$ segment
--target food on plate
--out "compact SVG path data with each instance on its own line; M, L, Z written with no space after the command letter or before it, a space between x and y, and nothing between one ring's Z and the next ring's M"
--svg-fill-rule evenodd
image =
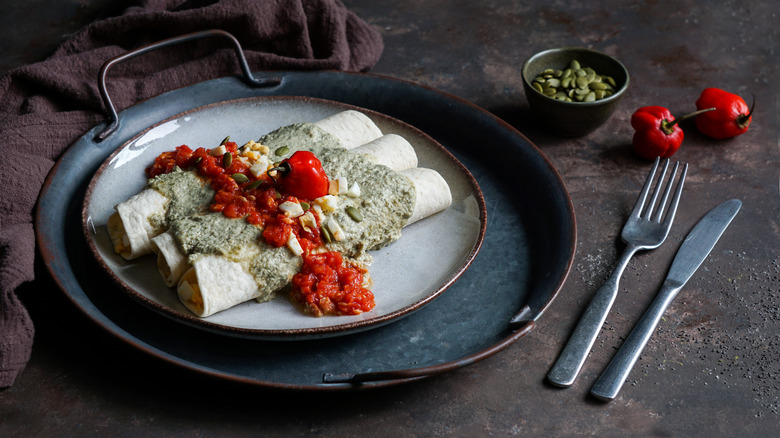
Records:
M189 263L186 257L179 248L172 233L167 231L156 236L151 239L153 252L157 253L157 267L167 286L172 287L176 286L181 277L189 267Z
M452 202L451 192L449 191L449 187L444 179L439 173L434 170L426 168L411 168L401 172L401 174L409 178L414 184L416 191L416 199L412 214L405 225L410 225L420 220L430 216L449 207Z
M109 217L107 227L115 251L128 261L152 252L151 239L161 231L155 225L154 218L159 216L167 207L169 199L154 189L147 189L116 206L116 212Z
M415 151L405 139L394 134L383 135L368 117L356 111L346 111L315 123L299 123L285 126L240 147L226 138L217 148L193 150L184 145L160 155L146 171L150 178L142 193L119 204L109 226L116 252L126 249L124 242L147 242L145 251L157 252L158 268L167 286L176 288L181 302L194 314L203 318L252 299L261 302L273 299L279 291L288 289L293 302L311 316L360 314L375 307L368 271L372 258L368 251L386 246L401 237L401 228L449 207L452 201L448 183L434 170L418 168ZM155 202L140 206L147 197ZM141 250L128 252L137 258Z
M396 171L405 171L417 167L417 156L412 147L403 137L393 134L389 134L350 151L366 158L374 164L384 165ZM176 285L186 269L190 267L186 257L181 251L169 231L151 239L159 248L155 251L158 255L158 268L169 286ZM442 210L448 206L441 206L442 200L449 199L449 189L446 183L435 188L435 192L429 196L419 197L412 214L416 219L407 223L408 225L419 219L421 209L434 211L438 208ZM214 192L209 187L206 194L193 197L194 202L201 204L213 198ZM414 184L418 192L431 191L413 175L408 175ZM183 173L168 174L168 178L186 178L188 183L190 176ZM359 209L354 207L344 209L347 214L361 214ZM197 193L196 187L190 186L181 193ZM421 168L415 170L422 172L428 171L439 176L437 172L427 169ZM168 191L163 184L157 184L157 188L164 191ZM144 191L155 191L153 188ZM194 207L187 210L192 211ZM439 177L442 183L443 178Z
M352 149L351 152L364 156L375 163L384 165L398 172L409 169L416 168L418 164L417 156L413 148L409 142L401 136L394 134L386 134L372 141Z
M109 217L107 225L110 237L115 251L128 261L153 252L152 239L164 231L171 219L166 217L169 211L185 216L197 213L214 195L214 191L192 172L173 171L173 167L171 172L160 176L141 192L116 206L116 212ZM173 197L174 208L169 208Z
M273 178L283 193L301 199L312 200L329 194L330 182L319 160L314 153L304 150L299 150L267 171L269 175L274 172Z
M340 143L342 147L349 150L370 142L382 136L381 130L375 125L371 119L361 112L353 110L346 110L333 115L314 123L317 126L336 138Z

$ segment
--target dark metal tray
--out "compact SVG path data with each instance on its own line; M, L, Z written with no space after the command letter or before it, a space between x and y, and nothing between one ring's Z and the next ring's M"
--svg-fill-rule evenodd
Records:
M222 78L171 91L122 111L116 132L99 143L93 139L106 125L98 125L65 152L45 182L36 217L36 232L41 255L51 275L74 304L94 322L123 341L158 358L201 373L248 384L291 389L342 390L385 386L417 379L467 365L502 350L528 332L560 290L572 264L576 242L576 225L570 198L557 171L533 144L511 126L484 110L448 94L408 82L374 75L336 72L275 72L282 82L274 87L252 88L236 77ZM329 339L282 342L232 338L187 326L155 313L130 298L96 267L80 229L80 209L87 184L106 157L130 138L157 122L196 107L243 97L284 95L322 98L370 109L409 123L433 137L458 158L476 178L484 194L489 218L483 247L467 272L441 296L405 319L373 330Z

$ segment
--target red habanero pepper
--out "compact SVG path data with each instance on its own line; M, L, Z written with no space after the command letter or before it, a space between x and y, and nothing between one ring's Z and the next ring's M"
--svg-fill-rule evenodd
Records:
M305 200L311 200L328 194L329 182L327 175L323 169L319 160L314 154L308 151L297 151L290 157L282 161L279 166L269 170L269 172L276 171L281 177L279 181L282 190L288 195Z
M742 134L747 131L750 124L755 102L755 98L750 109L741 97L717 88L705 88L696 102L697 109L714 107L715 110L696 119L696 125L701 133L714 139L719 139L731 138Z
M679 149L684 137L684 133L668 109L658 106L646 106L638 109L631 117L631 125L636 131L632 140L634 151L640 156L647 159L654 159L659 156L663 158L671 156Z
M680 147L684 138L683 130L679 126L679 122L705 112L714 110L714 108L709 108L691 113L675 119L669 110L660 106L644 106L635 111L631 118L631 124L635 131L632 142L634 150L640 157L648 159L655 159L656 157L667 158L673 155Z

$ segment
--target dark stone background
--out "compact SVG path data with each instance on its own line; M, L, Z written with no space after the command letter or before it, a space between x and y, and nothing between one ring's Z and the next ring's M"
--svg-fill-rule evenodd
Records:
M383 33L387 48L373 72L421 83L461 97L507 120L536 144L560 171L572 198L578 222L578 242L574 265L562 292L531 333L497 355L461 369L423 381L382 390L341 394L300 394L243 387L186 373L134 350L98 330L60 295L23 286L22 294L38 327L31 362L13 387L0 393L0 436L303 436L732 436L776 436L780 430L780 258L778 254L780 224L778 112L777 5L771 1L643 1L395 0L389 1L347 0L343 3ZM636 255L625 272L616 303L575 385L565 391L545 384L543 379L589 299L611 270L623 246L617 237L649 165L631 154L630 114L641 105L663 105L678 115L691 111L701 89L710 86L722 88L759 102L750 130L736 139L715 142L700 135L691 123L684 125L687 139L674 158L691 163L683 203L667 243L657 250ZM526 103L519 73L523 61L538 50L562 46L585 46L617 56L631 72L631 87L614 116L595 133L576 139L558 137L540 129ZM591 385L652 299L680 242L696 221L712 207L735 196L744 202L742 210L706 261L672 304L617 399L606 405L587 397ZM0 17L0 72L44 59L67 35L95 18L122 11L122 1L3 1Z

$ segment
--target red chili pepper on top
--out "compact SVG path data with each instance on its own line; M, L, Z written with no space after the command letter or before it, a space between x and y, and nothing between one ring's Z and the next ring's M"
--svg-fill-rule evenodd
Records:
M283 191L287 194L303 200L311 200L328 194L329 185L329 181L327 176L321 165L320 160L312 153L308 151L297 151L290 157L282 161L279 166L272 169L278 172L281 176L279 182Z
M742 134L747 131L751 120L755 99L753 105L749 110L744 100L739 96L717 88L705 88L696 102L697 109L708 108L715 108L715 110L696 119L696 126L703 134L715 139L722 139L734 137Z
M686 119L714 109L710 108L688 114L677 119L674 118L668 109L658 106L644 106L635 111L631 118L631 125L636 131L633 137L633 146L636 153L640 156L647 159L655 159L656 157L667 158L673 155L681 146L684 136L683 130L678 126L679 122Z

